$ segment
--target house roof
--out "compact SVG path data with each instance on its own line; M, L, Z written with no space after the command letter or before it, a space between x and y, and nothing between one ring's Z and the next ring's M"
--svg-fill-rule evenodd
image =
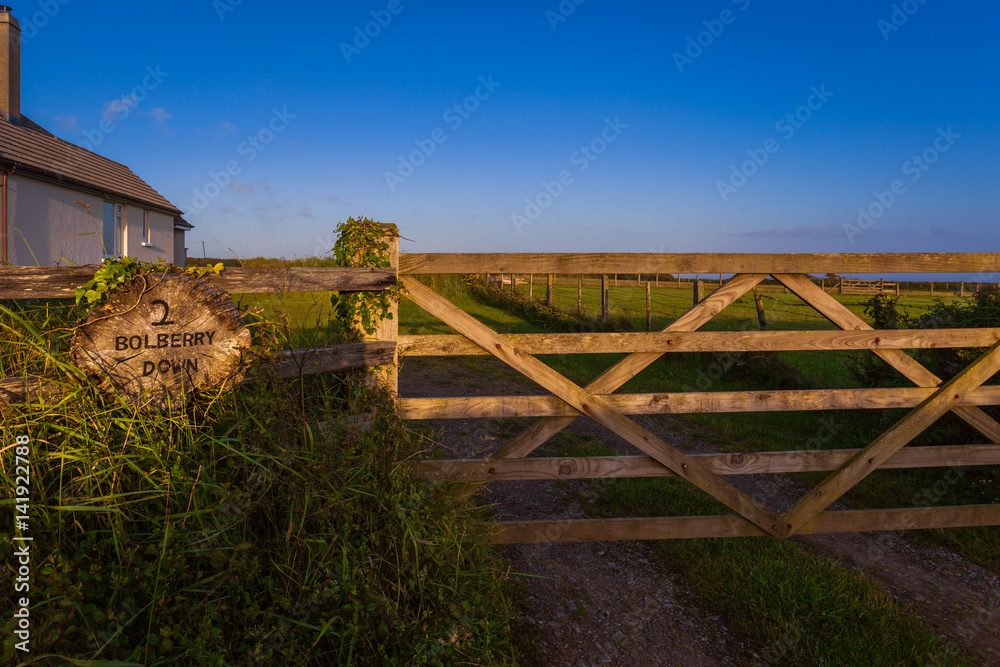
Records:
M24 173L38 175L55 180L68 186L94 190L111 198L126 200L177 215L183 213L124 165L118 163L54 136L22 115L20 125L10 121L5 114L0 114L0 164L11 166Z

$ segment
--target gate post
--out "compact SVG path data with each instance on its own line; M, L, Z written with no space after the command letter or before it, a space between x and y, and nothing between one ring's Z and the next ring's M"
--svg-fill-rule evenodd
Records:
M398 302L392 301L388 313L378 324L375 332L370 336L365 336L364 340L390 342L396 345L398 338ZM393 352L392 366L375 368L369 377L371 383L380 383L390 390L394 398L398 395L398 346ZM394 224L381 222L380 226L385 233L389 249L390 267L398 272L399 256L399 236L398 227Z

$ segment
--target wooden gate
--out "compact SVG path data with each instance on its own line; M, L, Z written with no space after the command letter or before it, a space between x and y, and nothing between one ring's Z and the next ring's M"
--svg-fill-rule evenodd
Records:
M424 461L416 467L420 477L478 483L506 480L572 479L678 475L729 507L734 514L716 516L500 522L493 538L498 543L751 536L1000 525L1000 504L829 512L828 507L878 468L1000 465L1000 425L979 407L1000 404L1000 387L982 385L1000 370L1000 329L875 330L809 279L807 273L960 273L1000 271L999 254L711 255L661 254L403 254L399 261L399 275L413 302L456 330L460 335L399 336L398 348L408 356L492 355L549 391L552 395L461 398L399 398L398 413L405 419L542 417L487 460ZM625 274L737 273L734 277L658 333L500 335L414 278L422 274ZM697 392L635 395L612 393L664 354L683 352L817 350L866 350L875 354L914 383L913 388L752 392ZM863 449L688 456L630 419L628 414L866 409L913 408L901 420ZM770 275L839 327L839 331L704 332L700 328ZM533 458L528 455L579 417L589 417L635 446L645 457ZM830 475L784 512L775 512L727 482L724 475L831 471ZM579 386L536 358L535 354L628 353L626 357L585 386ZM987 352L946 384L903 351L912 348L983 347ZM903 448L949 410L981 432L989 444Z
M415 303L458 331L460 335L398 336L397 319L386 319L372 341L353 345L286 352L277 363L277 374L289 377L349 368L391 364L397 351L414 356L493 355L548 390L551 395L446 399L406 398L397 400L398 413L405 419L519 417L542 418L487 460L424 461L416 466L419 476L476 483L510 480L680 476L732 509L732 515L592 520L503 522L493 534L497 543L747 536L1000 525L1000 504L948 507L829 511L830 504L879 468L1000 465L1000 425L979 407L1000 404L1000 386L982 386L1000 370L1000 329L875 330L809 279L806 274L1000 273L1000 254L810 254L763 255L619 254L403 254L397 269L285 268L230 269L212 282L229 292L385 290L398 275ZM422 274L484 274L736 274L659 333L499 335L414 278ZM914 383L913 388L806 391L691 392L666 394L614 394L616 390L663 355L682 352L775 351L785 350L870 350ZM687 456L627 417L631 414L658 414L911 408L907 415L864 449ZM700 328L771 275L838 327L837 331L703 332ZM530 457L532 451L584 415L621 436L645 455L562 459ZM66 298L93 275L93 267L0 267L0 299ZM830 475L787 510L779 514L731 485L725 475L830 471ZM625 353L629 355L585 386L577 385L536 358L538 354L600 353ZM946 384L903 350L937 347L983 347L987 352ZM905 448L914 438L950 410L984 434L986 444ZM0 405L60 391L47 376L0 379ZM380 376L395 390L397 376L390 370Z

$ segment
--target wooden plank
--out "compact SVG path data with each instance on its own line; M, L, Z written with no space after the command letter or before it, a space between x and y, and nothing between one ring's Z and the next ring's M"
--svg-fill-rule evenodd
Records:
M997 343L982 357L944 385L929 398L899 421L882 435L850 459L794 505L783 513L781 531L784 536L794 534L810 519L818 514L848 491L889 458L958 404L962 398L1000 371L1000 343Z
M732 352L755 351L899 349L919 349L977 347L989 347L1000 339L1000 328L984 329L858 330L709 332L699 331L690 332L547 334L521 334L503 335L504 339L530 354L558 354L668 352ZM490 354L461 335L403 335L398 338L401 352L410 356L462 356L485 355Z
M322 348L303 349L282 351L278 360L271 365L269 370L261 371L265 373L274 373L276 377L286 379L359 368L368 368L392 365L396 346L391 342L362 342Z
M809 280L804 276L777 274L773 277L794 292L837 326L849 330L874 330L871 326ZM875 354L891 365L903 375L919 386L928 387L940 386L942 380L901 350L872 350ZM984 434L993 442L1000 443L1000 424L977 408L962 407L955 410L955 414Z
M680 452L609 406L606 401L591 394L530 355L524 353L506 341L502 337L413 278L403 277L403 282L411 298L416 304L486 349L494 351L495 356L621 437L738 513L769 532L780 530L776 515L754 499L705 469L698 461Z
M250 373L244 382L251 382L263 375L272 374L280 380L359 368L367 368L392 364L396 346L390 342L362 342L330 347L280 351L275 361L266 368L258 368ZM6 378L0 379L0 412L3 405L29 402L42 398L46 400L57 400L77 387L62 383L58 374L47 375Z
M221 276L207 276L213 285L230 293L295 292L322 291L376 291L388 289L395 282L395 272L391 269L326 267L320 268L290 267L269 267L237 268L226 268ZM75 298L75 290L93 277L97 264L78 267L0 267L0 299Z
M904 409L918 406L935 392L934 388L890 388L834 390L799 390L712 392L689 392L650 394L604 394L598 395L616 410L625 414L688 414L875 409ZM397 409L399 417L409 420L489 418L558 417L581 416L579 412L556 396L478 396L470 397L403 398L398 401ZM957 404L963 406L1000 405L1000 386L983 386L963 397Z
M648 456L610 456L604 457L561 458L556 457L477 460L434 460L422 461L414 465L414 472L417 477L439 481L480 482L528 480L633 478L638 477L674 477L675 473ZM859 451L854 449L708 454L692 456L704 464L708 470L719 475L734 475L831 471L843 464ZM881 465L880 470L892 469L1000 465L1000 445L959 445L951 446L903 448Z
M893 273L1000 273L1000 253L875 253L767 254L613 253L440 253L436 254L410 253L401 255L400 272L404 274L450 274L503 273L574 274L657 273L690 274L721 273L805 273L870 274Z
M701 303L690 309L665 328L664 332L677 331L695 331L768 277L764 274L746 274L736 276L720 289L714 292ZM662 356L662 353L631 353L585 387L589 393L610 394ZM504 458L516 458L525 456L575 421L576 417L552 417L538 422L499 451L498 456Z
M396 271L392 268L292 267L255 267L251 268L227 268L222 275L210 278L214 284L231 293L303 292L324 291L378 291L387 290L395 284Z
M495 524L491 539L494 544L676 539L765 536L765 532L737 515L705 516L505 522ZM822 513L803 526L800 534L905 530L1000 525L1000 505L971 505L944 507L838 511Z
M71 298L75 298L76 289L93 278L98 266L93 264L75 267L0 267L0 299Z
M393 396L398 395L398 359L397 344L399 319L398 312L398 301L390 299L390 305L385 317L381 318L377 324L375 332L371 335L362 332L364 341L388 342L391 346L392 350L391 358L381 364L376 365L381 367L371 373L367 379L369 385L380 384L390 391ZM390 268L395 271L398 266L399 250L399 233L398 228L395 224L387 223L380 223L379 227L384 233L384 240L388 245L388 251ZM511 291L515 291L515 275L511 274Z

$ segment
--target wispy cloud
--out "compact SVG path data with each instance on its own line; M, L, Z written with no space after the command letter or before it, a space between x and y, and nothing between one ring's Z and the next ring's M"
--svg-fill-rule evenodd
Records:
M237 131L237 126L233 123L229 121L223 121L220 125L221 130L227 133L231 133Z
M71 132L75 132L79 131L79 117L76 115L59 115L55 116L56 122L65 130Z
M298 216L305 218L313 218L313 211L309 206L305 206L299 211Z
M152 116L154 123L154 127L159 130L166 130L165 124L174 116L163 107L156 107L151 110L150 115Z
M266 176L262 175L257 181L256 183L262 191L267 192L271 192L272 187L268 180Z
M229 186L237 193L246 194L254 194L254 189L251 184L241 183L236 181L232 181Z
M749 237L790 238L833 238L843 236L843 232L841 228L833 225L825 225L817 227L776 227L766 230L759 230L740 232L726 232L722 235L728 236Z
M342 201L340 197L339 196L327 195L323 195L323 199L335 203L341 203Z

